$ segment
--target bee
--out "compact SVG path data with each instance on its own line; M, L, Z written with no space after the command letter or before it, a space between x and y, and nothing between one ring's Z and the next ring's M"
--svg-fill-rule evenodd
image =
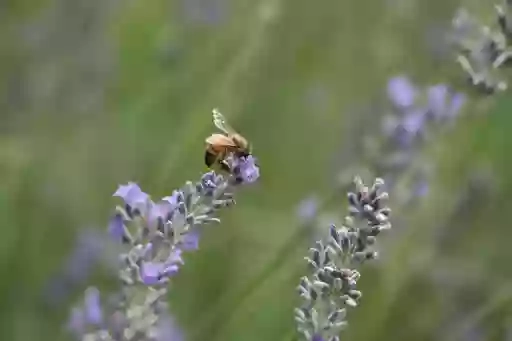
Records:
M227 122L224 116L216 109L212 110L213 121L214 125L223 133L214 133L206 139L205 164L210 168L219 167L224 171L231 173L232 170L227 160L229 156L240 157L248 157L251 153L251 145L245 138L234 130Z

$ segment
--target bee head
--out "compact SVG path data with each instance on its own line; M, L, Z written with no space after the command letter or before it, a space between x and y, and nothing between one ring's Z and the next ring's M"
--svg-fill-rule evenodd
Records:
M239 149L244 151L244 153L249 153L250 147L250 146L247 140L242 136L238 134L236 134L232 136L232 139L236 145Z

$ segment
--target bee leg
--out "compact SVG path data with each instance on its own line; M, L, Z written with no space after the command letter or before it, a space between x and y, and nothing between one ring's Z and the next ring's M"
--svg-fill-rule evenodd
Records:
M224 160L220 160L219 163L222 170L226 172L231 173L231 168L228 163L228 162Z

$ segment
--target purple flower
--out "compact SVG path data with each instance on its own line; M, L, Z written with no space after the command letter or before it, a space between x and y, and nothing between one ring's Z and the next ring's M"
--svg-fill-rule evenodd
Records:
M452 118L458 115L467 100L466 95L465 95L461 93L456 93L452 98L452 99L447 111L447 117Z
M100 301L100 293L98 289L94 287L86 289L84 304L85 318L89 323L97 325L101 324L103 320L103 314Z
M420 110L414 110L406 114L402 121L402 127L408 134L413 135L417 135L421 131L424 126L425 118L425 114L426 114L424 110L418 109Z
M428 89L428 107L429 111L435 119L451 119L458 115L462 107L466 101L466 95L459 93L452 95L451 92L447 86L441 84L433 86Z
M174 250L166 261L162 262L155 261L151 262L143 262L140 269L140 276L143 283L147 285L154 285L163 283L167 281L167 279L177 273L179 269L179 264L184 264L181 255L182 251L179 249Z
M180 246L183 250L188 251L197 250L199 246L199 231L195 230L191 230L193 231L190 231L184 236Z
M312 337L312 341L325 341L323 337L321 335L317 334L316 334Z
M153 244L151 241L144 246L143 253L143 259L151 259L152 256L153 258L154 250Z
M394 105L399 108L407 108L413 106L416 98L416 89L407 77L403 76L398 76L390 79L387 86L387 93L389 98Z
M105 307L109 307L108 313L102 310L99 291L95 288L87 289L83 305L73 310L69 325L71 330L78 332L80 337L87 333L86 337L103 338L107 332L110 338L121 339L129 326L139 335L147 335L156 341L178 341L183 339L181 332L175 328L172 319L166 317L166 289L161 285L165 285L173 275L177 273L184 262L181 256L183 251L198 249L199 231L200 225L220 221L215 215L217 209L231 205L233 201L232 185L234 179L239 180L238 184L255 182L259 176L259 169L253 156L238 158L231 154L229 162L236 170L229 176L219 175L212 171L206 174L195 184L188 180L182 190L174 191L171 196L165 197L156 203L134 182L119 186L113 196L122 198L125 203L125 212L119 213L112 217L108 225L108 233L116 240L131 239L132 229L135 237L129 248L125 245L121 248L109 238L102 238L98 244L107 251L111 249L116 258L116 272L122 285L122 290L106 300ZM134 309L151 312L157 315L157 319L138 327L138 316L133 317L130 313ZM82 275L81 267L72 265L72 269ZM146 289L138 288L141 283L146 284ZM111 309L115 309L116 315L114 319ZM150 286L157 286L158 290L152 290ZM143 295L145 299L138 300L139 295ZM154 229L155 224L163 229ZM137 290L124 290L137 287ZM97 256L98 251L91 254ZM113 247L107 247L109 242Z
M421 109L415 109L406 113L399 125L394 137L402 147L406 147L410 145L414 140L423 130L426 117L426 112Z
M345 223L339 228L331 224L327 234L320 237L310 251L310 256L305 258L312 273L302 277L297 288L303 302L294 311L297 324L297 331L308 341L338 341L340 330L347 326L346 315L346 307L357 307L362 293L356 289L360 274L354 266L378 257L373 248L376 236L381 232L391 228L391 224L388 219L391 212L390 208L385 205L388 195L384 190L384 181L380 178L376 179L371 187L366 186L359 176L355 178L356 191L348 193L349 211L345 219ZM362 226L371 226L372 233L362 233ZM344 262L348 258L355 262ZM351 248L352 242L356 246ZM337 300L343 296L344 300Z
M172 214L177 206L176 202L171 202L172 197L165 197L158 203L150 202L150 206L147 219L149 225L154 226L160 221L164 223L172 219Z
M447 99L449 92L449 90L447 86L443 84L440 84L429 87L427 91L428 105L429 110L435 118L441 118L445 114L446 110Z
M122 216L119 214L115 214L110 220L108 227L108 232L111 237L116 241L121 242L126 236L126 232Z
M103 321L103 313L100 302L100 294L97 288L91 287L86 290L84 300L84 304L80 307L74 307L71 312L70 318L67 325L68 329L73 333L77 335L81 335L85 330L88 325L100 325Z
M200 189L200 190L204 192L205 196L209 196L213 195L214 192L217 187L216 179L216 175L213 171L211 172L205 173L201 178L200 185L199 183Z
M143 192L137 184L132 182L127 183L129 184L124 185L120 185L116 191L113 195L114 196L122 198L127 205L131 207L137 208L146 204L149 198L149 195Z
M253 183L259 178L259 168L256 164L256 158L250 155L246 157L236 158L234 159L233 166L234 172L237 178L240 182L248 184Z
M167 196L161 199L174 207L176 207L177 206L180 200L180 196L181 196L184 194L180 191L174 190L171 196Z
M178 265L174 264L168 265L164 262L144 262L141 266L140 274L142 282L147 285L152 285L161 284L166 282L168 278L177 273L179 269Z

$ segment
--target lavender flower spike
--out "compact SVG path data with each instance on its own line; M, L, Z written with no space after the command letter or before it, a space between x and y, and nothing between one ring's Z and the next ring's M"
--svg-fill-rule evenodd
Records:
M481 91L488 94L504 91L508 89L508 84L502 78L498 69L508 65L512 61L511 32L511 16L510 1L505 0L503 6L495 6L496 12L496 20L499 26L498 30L494 29L487 25L483 25L479 23L473 18L469 14L465 9L459 9L453 21L452 42L457 51L457 62L466 74L466 76L472 85Z
M124 206L118 206L108 226L111 239L122 247L118 272L120 291L101 305L99 291L91 289L86 292L85 308L74 308L70 328L81 341L98 340L115 341L128 341L143 340L158 341L179 340L183 339L169 314L166 301L168 290L167 284L184 263L182 256L183 252L197 249L200 230L203 226L220 220L215 216L218 210L235 204L233 192L236 188L256 182L260 174L254 156L239 158L231 155L228 161L234 174L220 175L212 171L205 174L195 184L189 181L180 189L156 202L136 184L132 182L120 186L113 195L124 200Z
M349 206L349 214L345 219L345 223L339 228L331 225L328 237L324 240L317 241L315 247L310 249L312 255L306 258L312 271L312 275L303 277L298 289L303 302L301 306L295 309L295 317L299 333L308 341L338 341L340 331L346 327L346 307L356 307L362 294L356 287L360 274L355 268L359 264L377 257L377 253L371 249L379 232L392 228L389 221L390 209L382 203L388 199L388 194L382 191L384 180L376 179L372 188L365 187L360 178L355 178L356 192L348 194Z

